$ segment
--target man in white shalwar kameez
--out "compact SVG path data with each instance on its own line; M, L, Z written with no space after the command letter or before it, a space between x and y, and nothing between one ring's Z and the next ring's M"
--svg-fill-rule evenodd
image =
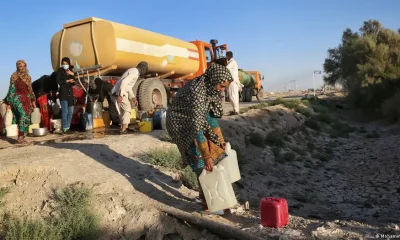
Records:
M230 112L230 115L238 115L239 113L239 94L242 90L243 85L240 83L238 70L238 66L237 62L233 59L233 53L229 50L226 55L227 61L227 67L229 70L233 78L233 80L230 84L228 88L228 91L230 102L234 110Z
M133 92L133 87L136 83L139 77L147 73L148 68L148 64L145 62L140 62L136 68L132 68L127 70L121 77L115 85L109 94L112 96L112 100L116 106L120 118L121 126L121 133L125 133L129 123L130 123L130 118L132 109L131 102L132 100L137 104L136 96Z

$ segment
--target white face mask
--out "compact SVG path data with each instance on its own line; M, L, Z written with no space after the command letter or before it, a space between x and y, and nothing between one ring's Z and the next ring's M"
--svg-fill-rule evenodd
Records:
M62 66L65 70L69 69L69 65L67 63L66 65L62 65Z

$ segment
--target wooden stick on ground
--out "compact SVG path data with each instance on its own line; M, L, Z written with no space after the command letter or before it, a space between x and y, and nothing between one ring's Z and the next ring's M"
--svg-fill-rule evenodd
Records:
M241 240L265 240L265 239L227 225L216 222L208 219L202 218L186 212L171 207L161 206L159 210L180 219L198 226L207 230L215 234L223 237L236 239Z

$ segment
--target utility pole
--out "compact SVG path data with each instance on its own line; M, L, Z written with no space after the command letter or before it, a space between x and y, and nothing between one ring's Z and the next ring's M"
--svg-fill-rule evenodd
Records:
M314 98L316 96L315 81L315 74L322 74L322 71L318 70L314 70L313 73L313 82L314 94Z

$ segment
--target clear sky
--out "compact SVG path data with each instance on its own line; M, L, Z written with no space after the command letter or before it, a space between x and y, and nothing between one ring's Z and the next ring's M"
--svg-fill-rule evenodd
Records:
M50 57L50 41L54 33L62 29L62 24L93 16L137 27L190 41L198 39L209 42L210 39L218 39L220 43L227 43L239 65L239 68L260 70L265 77L264 84L265 91L281 91L285 83L292 80L296 80L298 88L312 88L312 70L322 70L322 65L328 48L338 46L343 30L348 27L356 31L366 19L377 19L386 27L394 29L400 28L400 0L276 0L225 1L215 0L204 0L200 1L188 0L161 1L153 0L140 1L116 0L97 0L37 1L21 0L19 1L4 1L0 18L0 98L4 97L8 88L10 75L15 71L15 62L19 59L24 59L27 63L33 80L52 72ZM322 76L316 76L317 87L322 84Z

